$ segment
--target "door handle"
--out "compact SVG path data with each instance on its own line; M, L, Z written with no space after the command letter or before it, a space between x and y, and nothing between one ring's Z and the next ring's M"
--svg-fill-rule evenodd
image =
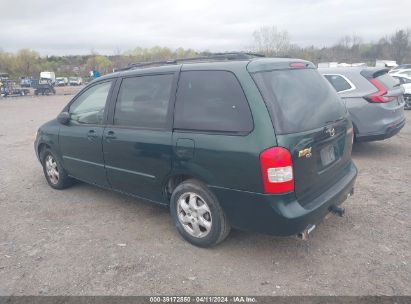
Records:
M116 136L114 131L108 131L105 136L105 138L108 142L110 139L116 139Z
M95 130L91 129L93 130L89 130L87 134L87 138L91 141L95 140L98 136Z

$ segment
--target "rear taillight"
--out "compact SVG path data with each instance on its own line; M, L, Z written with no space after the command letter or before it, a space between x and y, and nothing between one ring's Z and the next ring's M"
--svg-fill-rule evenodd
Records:
M387 92L387 91L383 85L376 79L369 79L369 80L378 90L377 92L366 96L365 99L370 102L375 103L384 103L392 101L396 98L391 96L386 96Z
M287 149L280 147L273 147L263 151L260 155L260 165L261 167L263 184L265 193L276 194L286 193L294 191L294 182L293 173L292 158L290 153Z

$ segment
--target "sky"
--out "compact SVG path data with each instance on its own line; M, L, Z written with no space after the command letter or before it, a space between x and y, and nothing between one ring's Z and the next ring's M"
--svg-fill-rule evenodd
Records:
M87 54L92 50L101 54L111 55L138 47L166 46L174 49L180 47L219 52L224 51L245 50L253 43L252 32L263 26L275 26L280 30L287 30L290 36L291 42L303 46L329 46L335 44L343 35L359 35L365 41L376 41L380 38L392 34L396 29L411 28L411 0L253 0L207 0L175 0L171 1L161 0L132 1L118 0L69 0L65 1L53 0L0 0L0 50L14 52L22 48L29 48L37 51L44 55L64 55Z

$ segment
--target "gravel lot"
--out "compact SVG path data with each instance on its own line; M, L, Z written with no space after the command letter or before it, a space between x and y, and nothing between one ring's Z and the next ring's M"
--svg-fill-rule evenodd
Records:
M53 190L47 184L33 150L34 133L41 124L54 117L70 99L70 89L64 88L57 96L21 97L0 100L0 295L146 295L157 294L180 295L379 295L411 295L411 124L406 125L399 135L381 142L356 144L352 155L360 171L355 194L345 203L346 214L345 218L329 217L314 232L307 243L294 238L280 238L237 231L233 231L225 242L213 249L199 249L182 240L174 229L167 210L149 203L80 183L64 191ZM411 112L405 113L410 121Z

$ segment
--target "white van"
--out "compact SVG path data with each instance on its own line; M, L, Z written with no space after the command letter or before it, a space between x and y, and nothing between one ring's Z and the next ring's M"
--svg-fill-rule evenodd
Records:
M45 81L47 82L49 80L52 82L50 83L54 85L56 81L56 77L54 72L45 71L40 73L40 83L43 83Z

